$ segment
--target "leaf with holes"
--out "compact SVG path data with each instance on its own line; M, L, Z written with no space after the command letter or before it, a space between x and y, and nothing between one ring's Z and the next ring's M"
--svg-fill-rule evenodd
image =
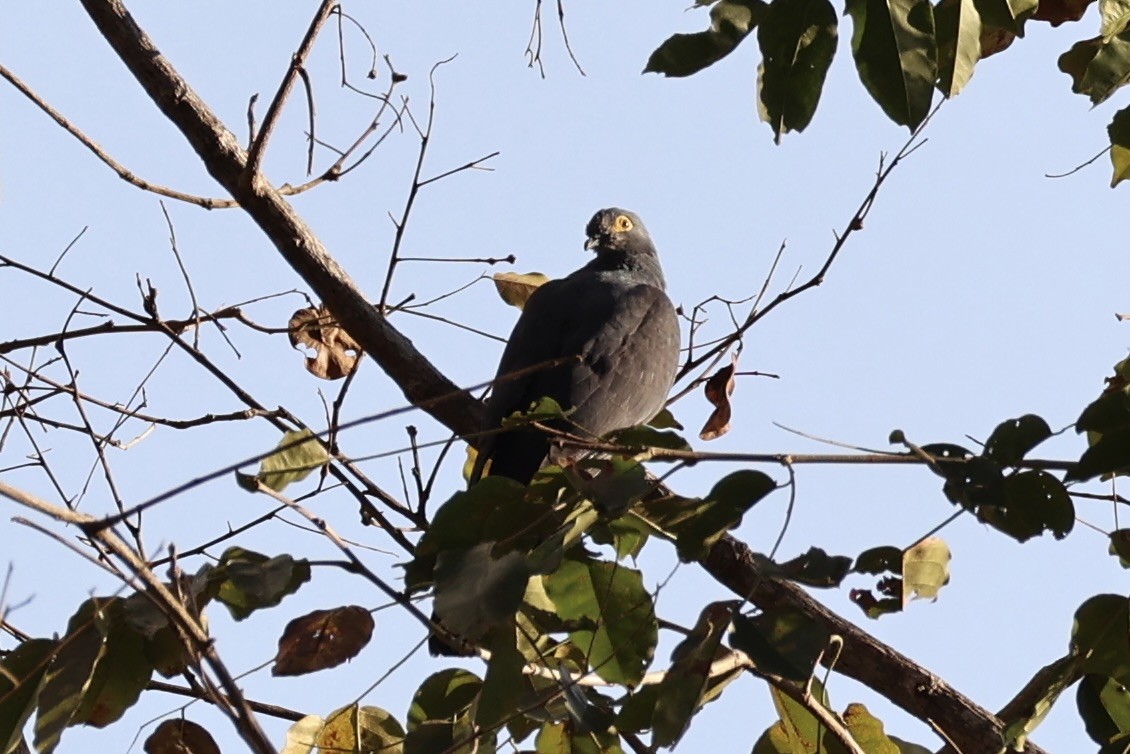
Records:
M758 70L758 112L761 119L770 124L777 144L783 134L792 131L803 131L811 122L821 95L826 75L832 61L838 42L838 28L836 11L828 0L774 0L758 30L758 40L764 60Z
M992 459L1003 466L1015 466L1034 448L1053 434L1045 419L1033 414L1027 414L1017 418L1007 420L997 426L991 434L985 444L983 455Z
M292 316L288 324L290 341L293 348L305 347L315 351L315 355L306 359L305 364L308 371L321 379L332 380L341 379L353 371L362 352L361 347L337 322L325 307L299 309Z
M976 511L977 519L1022 542L1049 530L1056 539L1062 539L1073 529L1075 514L1073 503L1062 482L1045 471L1028 470L1011 475L1004 480L1004 504L1000 506L983 506Z

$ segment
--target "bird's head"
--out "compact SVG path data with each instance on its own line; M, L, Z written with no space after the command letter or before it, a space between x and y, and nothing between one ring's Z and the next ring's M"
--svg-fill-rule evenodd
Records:
M628 254L636 252L654 252L654 246L646 228L638 216L632 212L617 208L609 208L598 211L589 222L586 228L586 249L594 251L598 254L613 252Z

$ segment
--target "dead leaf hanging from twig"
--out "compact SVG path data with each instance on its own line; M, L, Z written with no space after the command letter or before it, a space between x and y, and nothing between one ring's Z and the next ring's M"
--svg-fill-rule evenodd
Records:
M699 438L705 441L717 439L729 431L732 412L730 398L735 386L735 373L739 355L736 351L731 357L731 364L722 368L709 378L705 384L704 391L705 397L715 408L700 432Z
M296 348L301 346L315 350L316 356L306 358L306 369L317 377L328 380L336 380L347 376L353 369L362 352L361 348L324 307L308 307L294 312L289 322L291 344Z
M530 296L536 289L549 280L547 276L539 272L527 273L521 273L505 272L492 275L492 279L501 298L509 305L522 309Z

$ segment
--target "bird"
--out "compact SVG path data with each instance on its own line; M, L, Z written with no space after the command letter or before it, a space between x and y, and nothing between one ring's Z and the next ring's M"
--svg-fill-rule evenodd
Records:
M567 414L567 419L546 422L555 428L592 437L648 422L663 408L676 375L681 341L677 312L666 292L666 283L654 243L641 219L633 212L614 207L597 211L586 226L585 249L596 253L592 260L564 278L548 281L536 289L528 299L504 349L485 413L484 433L470 480L474 485L490 461L489 475L506 477L527 485L550 454L549 436L533 427L499 431L504 418L515 412L527 410L543 396L554 399ZM537 369L548 361L555 366Z

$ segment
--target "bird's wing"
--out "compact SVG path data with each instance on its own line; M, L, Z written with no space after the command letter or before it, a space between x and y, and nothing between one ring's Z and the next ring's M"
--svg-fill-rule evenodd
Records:
M577 426L594 435L602 435L613 430L635 425L651 419L663 406L673 381L677 366L680 340L677 317L672 303L662 290L649 284L616 286L612 311L581 345L582 362L572 368L568 399L574 411L569 417Z
M486 428L497 428L504 417L546 395L554 399L566 410L571 409L570 422L595 435L647 421L662 408L678 365L679 329L673 305L661 288L586 272L544 285L530 298L511 336L500 363L497 381L487 411ZM492 460L492 472L525 481L538 469L549 447L541 433L516 431L484 439L472 481L478 478L487 459ZM578 357L574 361L507 380L505 376L552 359Z

